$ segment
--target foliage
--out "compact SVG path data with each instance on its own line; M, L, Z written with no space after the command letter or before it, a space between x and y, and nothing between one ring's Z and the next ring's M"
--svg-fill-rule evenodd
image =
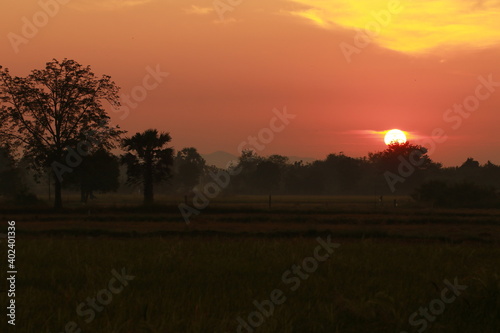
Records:
M170 177L172 173L173 157L173 149L169 147L165 147L171 140L169 133L160 133L155 129L149 129L141 133L137 133L133 136L122 140L122 148L128 152L121 157L121 162L127 165L127 174L129 183L142 183L144 192L144 203L147 204L153 203L154 199L154 193L153 184L161 181Z
M113 106L119 106L118 88L107 74L98 79L88 66L84 67L75 61L66 59L60 62L54 59L41 70L35 69L26 77L12 76L8 69L0 69L0 99L2 103L0 117L0 141L10 143L14 148L21 147L25 158L28 158L35 169L42 172L52 165L55 176L55 207L60 208L62 204L61 191L62 176L56 172L55 165L67 165L68 147L76 149L84 142L108 149L114 147L114 141L123 132L109 125L109 118L101 102L107 101Z
M8 146L0 147L0 195L11 196L15 196L23 190L23 186L21 176L21 171L17 166L11 151Z
M174 178L176 182L175 187L179 188L182 193L190 190L197 185L198 185L203 174L207 167L206 162L196 149L197 148L190 147L184 148L177 153L174 162Z
M374 164L375 167L382 172L387 171L397 172L397 169L402 160L410 161L418 170L426 170L434 168L436 169L441 167L441 164L432 161L427 154L428 150L424 146L412 144L410 141L403 143L394 142L388 145L388 146L384 151L375 153L369 153L368 156L369 161Z
M85 203L89 200L88 199L93 197L94 192L103 192L116 191L120 185L118 179L120 174L119 167L119 159L109 152L101 148L87 156L83 157L82 162L65 180L69 185L75 185L79 187L81 194L81 201Z
M491 206L499 206L498 198L493 187L488 187L480 186L470 183L459 183L449 184L446 182L438 180L434 180L426 183L416 189L413 198L421 202L428 202L437 207L444 207L479 208Z

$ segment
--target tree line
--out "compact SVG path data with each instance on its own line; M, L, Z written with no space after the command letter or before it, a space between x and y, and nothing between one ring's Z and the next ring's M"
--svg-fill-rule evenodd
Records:
M65 59L60 62L54 59L41 70L35 70L25 77L12 76L8 69L0 69L0 195L13 196L25 200L33 199L26 178L33 176L37 182L47 176L54 187L54 208L62 208L62 188L79 189L82 202L87 202L97 192L115 191L119 188L140 188L146 205L153 203L155 190L170 194L190 195L196 187L200 188L212 181L211 176L221 170L208 164L193 146L176 151L169 146L172 139L168 133L153 128L131 136L117 126L110 126L110 118L102 103L107 102L114 107L119 107L118 88L109 76L96 77L89 66L85 67L72 60ZM390 144L384 151L371 153L361 158L353 158L340 153L328 155L325 159L307 163L301 161L291 163L287 157L279 155L261 156L250 150L243 151L233 166L240 171L233 175L224 191L228 194L360 195L412 194L415 199L443 206L462 206L498 203L497 192L500 187L500 166L488 162L482 165L470 157L459 167L445 168L430 158L425 147L406 142ZM126 174L126 181L120 182L120 174ZM120 150L121 154L112 153Z

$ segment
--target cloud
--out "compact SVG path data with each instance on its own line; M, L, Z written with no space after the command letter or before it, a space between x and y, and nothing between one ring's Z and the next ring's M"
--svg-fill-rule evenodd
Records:
M188 14L201 15L206 15L211 13L215 10L213 8L207 7L201 7L194 5L190 5L192 6L183 10Z
M334 131L333 133L344 136L352 136L364 139L370 139L383 140L386 134L390 129L384 130L356 130L338 131ZM421 140L427 136L421 135L414 131L409 131L402 129L406 136L409 141Z
M475 2L464 0L421 0L417 1L369 0L288 0L296 5L300 5L299 9L288 11L289 15L299 17L321 28L332 30L346 29L355 30L363 30L367 29L373 31L373 40L382 47L406 53L427 53L437 49L464 48L480 48L491 47L500 45L500 0L479 0ZM398 2L399 6L389 5ZM388 9L393 9L392 15ZM351 45L353 40L347 40Z
M317 10L319 9L310 8L310 9L299 11L291 11L290 14L308 19L312 21L316 24L322 27L327 28L330 26L331 22L327 20L325 21L324 15L322 15L321 11Z

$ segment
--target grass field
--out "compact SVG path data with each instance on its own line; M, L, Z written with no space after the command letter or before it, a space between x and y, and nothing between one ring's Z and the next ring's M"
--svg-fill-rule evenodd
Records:
M500 332L500 212L492 210L438 210L416 206L408 198L397 198L400 205L396 208L388 203L381 208L372 197L275 197L271 209L264 197L222 198L213 202L187 225L182 221L174 198L162 198L157 206L144 208L127 201L110 197L85 207L70 202L67 210L56 213L45 207L32 208L28 211L14 207L1 210L2 221L16 220L18 273L16 288L17 316L15 329L8 327L8 332L107 332L111 333L172 332L296 332ZM109 291L120 284L116 278L122 270L133 277L117 293ZM331 254L318 242L318 238L340 244ZM455 283L465 286L456 293L443 291ZM7 304L5 289L0 292L0 303ZM319 253L330 256L323 261L317 260ZM93 311L88 299L97 298ZM1 240L3 258L6 241Z

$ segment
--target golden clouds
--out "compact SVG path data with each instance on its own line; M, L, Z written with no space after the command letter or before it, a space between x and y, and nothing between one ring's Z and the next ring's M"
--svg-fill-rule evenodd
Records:
M290 12L290 14L301 17L323 28L335 30L340 28L349 29L369 29L373 30L374 22L378 22L381 30L373 36L373 41L385 48L408 53L424 53L441 48L478 48L494 46L500 44L500 0L480 0L476 2L463 0L423 0L415 1L379 0L290 0L301 5L302 9ZM388 20L384 14L396 6L401 9L397 14L391 14Z

